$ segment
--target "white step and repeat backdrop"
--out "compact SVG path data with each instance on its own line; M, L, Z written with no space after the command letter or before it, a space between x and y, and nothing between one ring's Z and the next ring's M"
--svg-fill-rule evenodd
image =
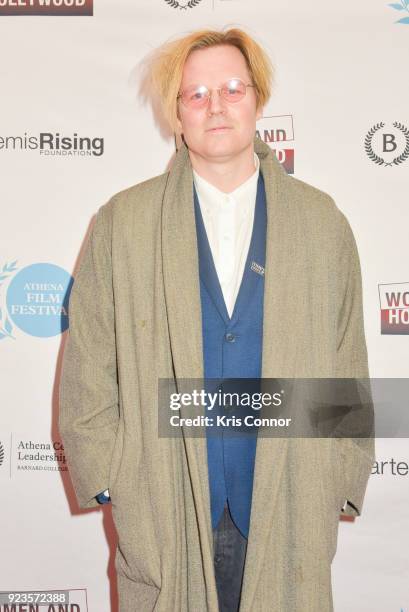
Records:
M157 123L151 108L139 93L143 58L165 40L196 28L234 25L248 30L267 50L277 70L274 93L257 128L291 174L331 194L352 225L360 252L363 278L365 319L371 377L406 378L409 373L409 271L408 267L409 107L409 0L365 0L343 3L265 0L0 0L0 343L1 369L0 454L1 527L0 590L70 590L73 612L105 612L118 610L113 556L116 543L110 508L81 512L76 505L57 429L59 375L67 323L67 295L94 212L116 192L165 170L174 151L174 141ZM335 612L409 612L409 439L385 438L377 441L377 460L368 487L363 516L352 522L340 522L338 550L332 567Z

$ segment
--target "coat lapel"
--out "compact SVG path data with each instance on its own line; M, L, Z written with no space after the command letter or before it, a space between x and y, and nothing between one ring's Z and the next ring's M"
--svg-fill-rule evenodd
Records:
M169 175L163 200L162 219L163 272L167 313L174 370L179 392L189 391L182 378L203 378L202 331L198 255L193 196L193 176L187 146L183 143L177 153ZM263 333L262 378L279 378L292 377L295 372L297 331L294 327L294 315L297 274L294 252L297 242L297 229L289 208L287 184L290 179L268 146L255 136L254 147L259 158L266 191L267 217ZM269 438L259 434L257 445L249 536L240 611L249 612L252 608L270 530L274 519L274 506L285 462L288 440L284 438ZM206 430L202 428L197 438L183 430L183 440L186 450L197 514L210 609L217 610L217 601L214 597L213 551L207 465Z
M203 359L199 264L193 200L193 175L187 148L183 143L176 155L169 174L162 204L162 262L165 302L168 323L174 375L176 382L177 392L181 393L193 391L188 379L196 379L203 380ZM194 438L191 432L182 427L181 432L185 455L187 460L190 483L196 511L198 532L195 537L200 544L207 603L209 612L218 611L217 593L213 567L213 545L207 460L207 447L205 427L197 428ZM182 417L191 415L182 407L180 411Z
M294 334L290 333L292 325L287 318L288 311L285 306L285 301L289 299L288 286L292 266L291 249L291 235L285 183L288 178L286 173L268 146L255 137L255 151L260 160L260 168L264 178L267 206L266 256L265 270L263 332L262 378L279 378L292 376L295 355ZM274 507L285 462L288 443L287 439L264 436L260 427L257 442L248 546L246 555L240 611L250 612L255 607L253 603L264 559L269 534L274 518Z

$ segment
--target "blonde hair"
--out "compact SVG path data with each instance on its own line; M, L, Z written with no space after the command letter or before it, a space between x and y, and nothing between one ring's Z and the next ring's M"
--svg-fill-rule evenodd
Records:
M220 31L207 29L195 31L183 37L167 42L157 49L150 62L150 76L153 87L159 99L163 114L173 131L177 129L178 108L177 97L182 79L184 65L189 55L195 50L220 45L231 45L237 47L243 55L252 80L254 84L258 109L264 107L271 95L271 90L274 71L272 64L267 54L255 40L239 28L231 28L225 31Z

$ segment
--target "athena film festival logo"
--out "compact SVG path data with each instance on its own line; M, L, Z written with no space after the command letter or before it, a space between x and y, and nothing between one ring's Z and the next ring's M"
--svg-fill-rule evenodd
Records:
M379 284L379 292L381 315L381 334L404 335L409 335L409 282L405 283Z
M36 263L18 270L15 261L3 265L0 269L0 340L16 339L16 329L32 336L45 338L62 334L68 327L68 309L69 297L73 282L73 278L66 270L52 263ZM3 285L8 280L7 288L4 297L1 292Z
M380 122L372 126L366 135L364 144L365 150L370 160L376 164L381 166L390 167L399 165L405 162L409 157L409 130L406 126L396 121L387 126L384 122Z
M22 16L26 15L39 16L93 16L93 0L0 0L0 16Z
M265 143L269 145L275 153L278 160L284 167L288 174L294 174L294 128L292 115L280 115L278 116L262 117L257 123L256 135Z

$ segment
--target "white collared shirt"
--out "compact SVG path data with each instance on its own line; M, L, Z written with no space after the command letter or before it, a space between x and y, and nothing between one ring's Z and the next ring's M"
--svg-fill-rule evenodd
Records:
M200 176L193 169L193 178L208 239L227 310L231 318L240 286L251 240L253 225L260 163L258 156L254 152L255 171L248 179L232 192L224 193Z

